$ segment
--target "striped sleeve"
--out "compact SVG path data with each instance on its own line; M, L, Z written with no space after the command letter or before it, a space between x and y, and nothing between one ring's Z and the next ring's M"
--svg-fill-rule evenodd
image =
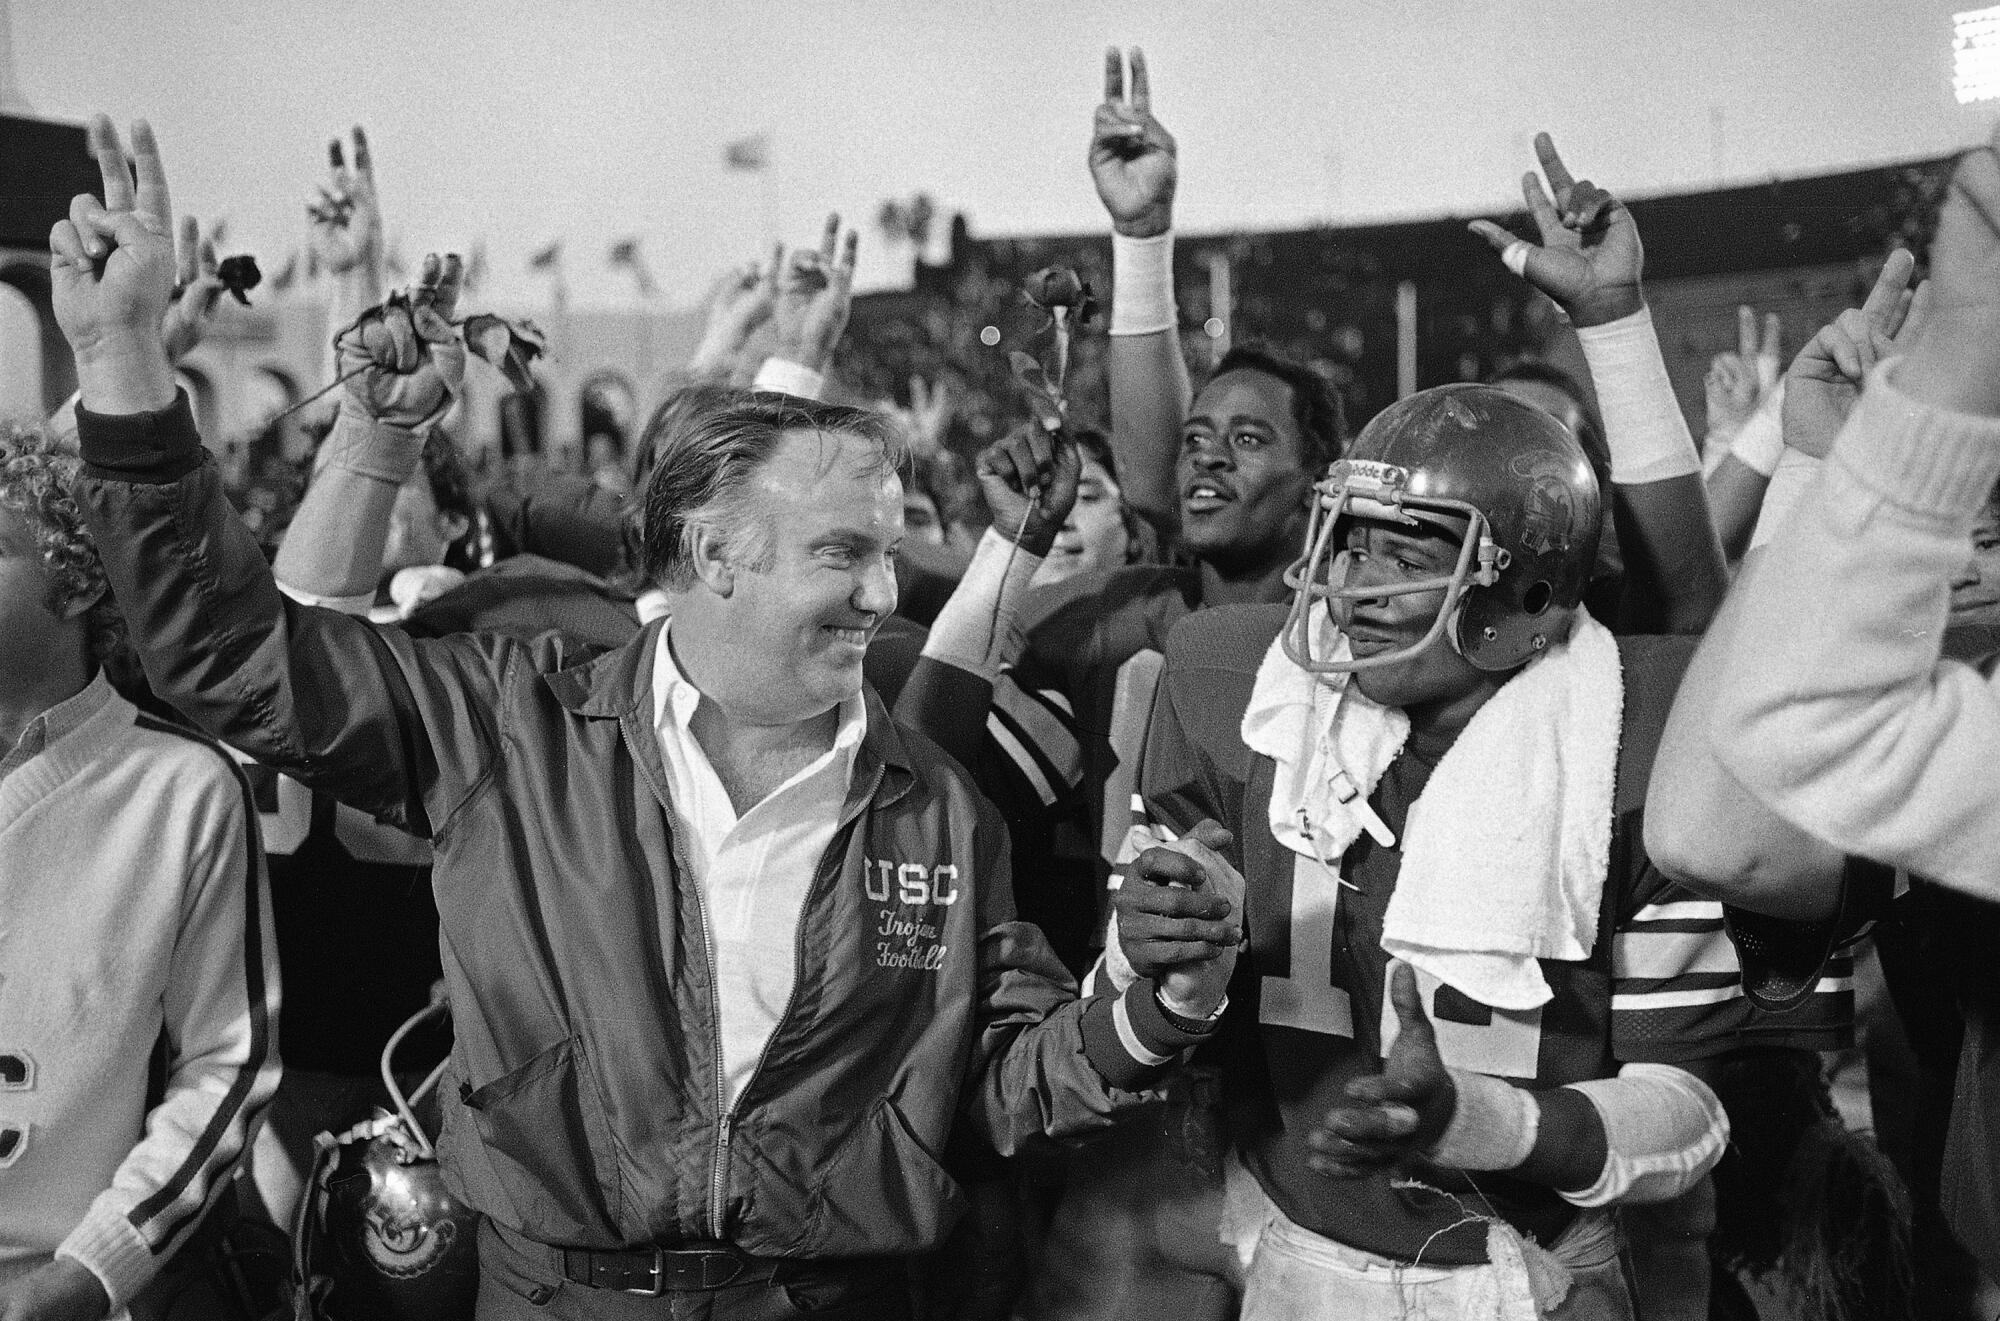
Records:
M164 1098L147 1116L146 1133L56 1252L89 1268L105 1286L114 1314L145 1286L191 1232L244 1157L279 1080L276 1028L279 985L262 845L249 784L219 747L142 714L140 725L197 742L211 754L218 771L184 807L202 813L201 845L189 861L178 930L163 1006L170 1056Z
M1054 690L1024 688L1005 672L993 684L992 705L987 718L987 734L1015 775L1025 784L1045 809L1074 794L1083 778L1082 748L1069 700Z
M1676 885L1667 885L1620 926L1613 935L1611 1021L1613 1051L1620 1062L1680 1063L1713 1057L1752 1043L1816 1050L1841 1048L1852 1041L1853 961L1851 949L1838 949L1826 960L1811 991L1796 1008L1777 1014L1758 1009L1745 994L1742 964L1725 928L1723 906Z

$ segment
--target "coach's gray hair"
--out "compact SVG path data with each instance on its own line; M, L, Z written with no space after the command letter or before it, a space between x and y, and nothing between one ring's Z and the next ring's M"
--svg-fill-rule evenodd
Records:
M756 515L749 477L770 459L786 432L807 431L855 436L878 445L882 470L892 472L901 461L902 439L896 427L880 414L773 393L735 393L702 401L709 406L660 412L658 433L648 432L655 463L644 494L640 566L647 581L671 588L684 588L693 582L696 544L703 530L722 541L727 559L753 571L769 568L772 551L770 526Z

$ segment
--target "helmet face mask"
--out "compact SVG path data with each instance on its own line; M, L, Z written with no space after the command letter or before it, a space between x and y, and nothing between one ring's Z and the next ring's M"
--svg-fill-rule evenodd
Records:
M1444 638L1473 668L1488 672L1511 671L1566 637L1595 559L1601 506L1595 477L1575 437L1553 417L1491 386L1445 386L1419 393L1384 410L1318 484L1303 554L1285 574L1294 599L1281 641L1290 660L1313 673L1352 673L1403 664ZM1323 601L1338 625L1353 603L1442 591L1443 602L1425 635L1416 643L1367 656L1340 659L1315 651L1313 604ZM1413 532L1444 532L1458 544L1451 572L1400 582L1351 584L1344 537L1357 518Z

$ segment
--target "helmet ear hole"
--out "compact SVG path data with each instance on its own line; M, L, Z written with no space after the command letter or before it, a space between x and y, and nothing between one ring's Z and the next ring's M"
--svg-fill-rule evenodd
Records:
M1545 580L1538 580L1527 588L1523 594L1522 603L1523 612L1530 616L1538 616L1548 608L1552 600L1553 590L1550 584Z

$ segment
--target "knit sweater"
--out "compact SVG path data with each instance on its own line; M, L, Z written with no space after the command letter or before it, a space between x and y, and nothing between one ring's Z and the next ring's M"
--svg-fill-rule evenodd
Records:
M275 1030L278 982L261 848L247 786L225 753L207 740L139 712L99 676L85 692L47 713L0 781L0 1281L20 1275L58 1255L73 1258L99 1277L117 1315L188 1235L243 1156L278 1078ZM165 1094L148 1110L149 1062L165 1039Z
M1722 682L1711 696L1711 738L1720 762L1780 817L1852 854L1871 857L1958 890L2000 899L2000 688L1966 664L1941 660L1952 573L1966 562L1972 525L2000 473L2000 420L1954 414L1920 404L1894 388L1898 359L1878 366L1810 491L1735 590L1732 628L1716 627L1730 647Z

